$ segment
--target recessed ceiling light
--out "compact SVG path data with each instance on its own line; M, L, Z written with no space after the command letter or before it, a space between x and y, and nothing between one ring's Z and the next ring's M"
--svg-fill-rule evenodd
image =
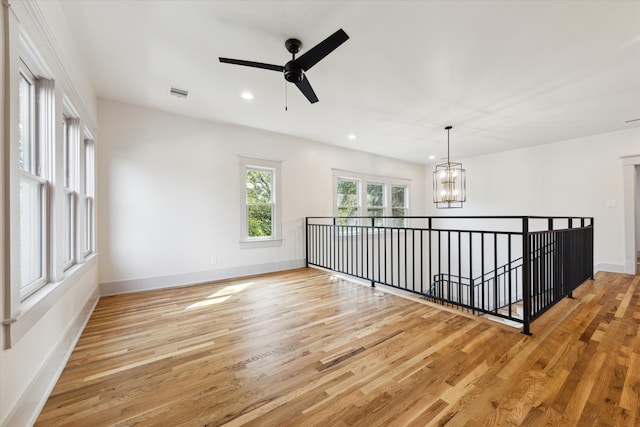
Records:
M354 134L349 134L348 137L348 139L353 140L357 139L356 138L356 135Z
M435 155L431 155L427 158L429 158L429 160L431 160L435 159Z
M253 98L253 94L249 92L246 91L241 94L241 97L246 100L252 100Z

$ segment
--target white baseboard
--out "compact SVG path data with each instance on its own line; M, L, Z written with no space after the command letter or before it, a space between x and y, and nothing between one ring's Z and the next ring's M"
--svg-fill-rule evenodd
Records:
M22 396L10 414L2 425L3 427L18 426L32 426L40 413L59 378L97 303L100 296L97 287L90 296L63 337L33 380L26 392Z
M599 263L601 264L596 264L594 267L594 273L598 272L599 271L603 271L617 273L624 273L625 271L625 266L623 265L615 264Z
M101 284L101 295L105 296L151 290L162 289L203 283L220 280L274 272L288 270L303 267L307 264L304 259L291 260L261 264L243 266L187 273L165 276L109 282Z

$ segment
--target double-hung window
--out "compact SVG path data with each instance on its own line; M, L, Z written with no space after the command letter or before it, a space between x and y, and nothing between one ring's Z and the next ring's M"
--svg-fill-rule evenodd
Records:
M279 184L280 178L280 162L246 157L241 157L241 180L240 184L243 189L243 195L241 209L241 243L248 245L243 247L260 246L269 246L281 244L281 237L280 188Z
M334 185L335 215L339 217L337 221L338 225L352 225L405 226L405 218L395 218L388 220L380 217L404 217L409 214L408 193L409 181L404 179L364 175L346 171L334 170ZM364 221L355 219L359 216L368 217L374 219Z
M358 221L352 217L360 216L360 184L359 180L339 177L336 182L337 209L339 218L339 225L355 225Z
M251 239L260 238L273 238L274 228L273 223L275 209L274 196L274 169L266 168L247 167L246 176L246 198L247 220L247 237Z
M20 272L20 298L23 299L35 292L47 282L48 258L48 213L49 207L48 196L49 180L48 182L47 153L52 144L52 128L49 117L53 112L51 100L53 95L53 81L36 79L26 67L21 67L19 75L19 117L18 136L19 168L19 194L20 206L19 210Z
M367 216L371 217L381 217L385 215L385 183L375 183L367 182ZM383 225L383 220L380 218L374 219L374 225L379 226Z
M395 217L403 217L408 215L408 191L406 185L391 185L391 215ZM405 218L394 218L393 223L394 226L405 226Z

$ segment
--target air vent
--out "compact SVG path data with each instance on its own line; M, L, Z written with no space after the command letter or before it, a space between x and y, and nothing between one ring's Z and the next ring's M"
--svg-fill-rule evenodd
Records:
M187 98L189 93L189 91L187 90L171 87L170 90L169 94L180 98Z

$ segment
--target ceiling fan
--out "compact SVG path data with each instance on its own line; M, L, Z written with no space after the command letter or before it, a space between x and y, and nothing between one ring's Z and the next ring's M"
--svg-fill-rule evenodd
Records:
M302 41L292 38L286 40L285 45L286 49L292 54L292 59L283 66L219 57L220 63L227 63L283 72L286 81L294 83L312 104L319 101L305 74L308 70L347 40L350 38L342 29L340 29L309 50L298 58L296 56L302 46Z

